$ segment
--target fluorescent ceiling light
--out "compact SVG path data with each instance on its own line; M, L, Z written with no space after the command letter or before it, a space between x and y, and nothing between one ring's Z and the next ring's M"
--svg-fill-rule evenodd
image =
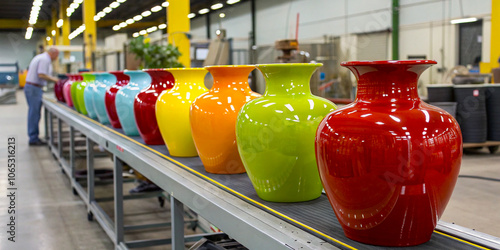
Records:
M31 39L33 30L33 27L28 27L26 31L25 38L27 40Z
M48 35L46 38L47 41L50 41L51 39Z
M93 20L96 21L96 22L100 20L100 17L96 15L97 16L94 16Z
M195 13L191 13L186 16L189 18L193 18L197 15Z
M128 24L133 24L135 21L131 18L129 19L127 19L126 22Z
M70 4L70 8L75 9L76 9L80 6L78 4L73 2L73 3Z
M167 24L161 24L157 26L159 27L157 28L161 29L165 29L167 26Z
M32 9L32 11L39 12L41 8L38 6L33 6Z
M166 8L167 7L169 6L169 2L168 1L164 1L166 2L163 2L161 6Z
M143 17L141 15L137 15L133 17L133 20L138 21L140 21Z
M119 30L121 27L118 25L114 25L112 29L115 31Z
M63 19L59 19L56 24L57 29L58 28L62 27L64 22Z
M127 23L126 22L122 22L118 25L122 28L123 28L127 26Z
M36 24L36 20L34 20L30 19L29 22L29 24L33 25Z
M106 13L110 13L112 10L112 8L108 7L107 7L102 10Z
M117 0L117 2L122 3L126 2L126 0Z
M74 0L74 3L79 4L83 3L83 0Z
M158 5L156 6L155 6L151 8L151 12L157 12L162 10L162 7Z
M147 31L149 33L153 32L157 30L157 27L155 26L148 28Z
M240 2L240 0L228 0L227 3L228 4L234 4Z
M106 13L102 11L98 13L97 12L97 16L100 16L98 17L103 18L106 14Z
M51 32L52 36L55 36L56 34L56 30L52 30Z
M148 10L143 12L140 14L144 17L148 17L147 16L151 15L151 11Z
M474 22L478 20L477 18L473 17L471 18L464 18L451 20L450 23L453 24L465 23Z
M139 33L138 32L134 32L136 33L132 33L134 34L132 35L134 38L139 36Z
M117 2L113 2L108 6L112 8L116 8L121 4Z
M222 8L223 6L223 4L222 3L218 3L211 6L211 8L212 10L216 10Z
M43 3L40 1L34 1L33 4L33 6L42 6Z
M220 18L224 18L225 17L225 13L220 13L219 16Z
M144 35L148 32L146 30L142 30L139 32L140 35Z
M207 8L206 8L199 10L199 12L197 13L201 14L205 14L209 12L209 9Z

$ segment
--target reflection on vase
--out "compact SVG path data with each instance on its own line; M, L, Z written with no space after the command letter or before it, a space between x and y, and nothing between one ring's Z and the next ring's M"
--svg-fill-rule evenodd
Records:
M357 99L351 104L328 115L319 126L316 137L316 149L319 171L326 193L346 236L354 240L374 245L393 246L407 246L420 244L429 240L435 227L447 204L458 176L462 152L462 140L459 127L454 118L443 110L424 103L418 97L417 84L420 74L436 62L423 60L421 61L379 61L345 62L340 64L352 70L358 81Z
M144 140L146 144L153 145L161 145L165 144L161 135L158 125L155 112L156 103L159 96L163 91L170 89L174 86L174 79L171 73L162 69L145 69L144 72L148 73L152 80L150 85L146 88L139 92L135 98L134 105L134 110L137 126L142 139Z
M55 83L54 88L54 93L56 97L57 100L61 102L65 102L63 91L64 84L69 80L67 75L61 74L59 75L58 76L59 80Z
M103 124L109 124L110 122L106 113L105 98L106 90L116 82L116 78L113 74L105 73L101 73L96 77L96 81L93 93L93 106L95 111L97 115L98 120Z
M100 78L101 73L92 73L91 76L93 77L88 77L84 76L84 79L86 83L86 85L83 91L83 95L84 105L89 117L93 119L97 119L97 115L93 105L94 96L93 94L96 83ZM87 72L86 75L88 74Z
M313 73L321 64L265 64L256 66L263 73L266 80L266 90L263 96L249 102L243 106L237 118L236 133L237 143L239 152L250 179L259 197L264 200L278 202L295 202L311 200L319 197L323 191L316 164L314 144L316 128L325 115L337 108L332 102L311 94L309 81Z
M236 138L235 129L238 113L243 105L249 101L261 96L251 91L248 82L248 77L250 72L255 69L255 66L245 65L237 65L235 66L210 66L205 68L212 74L214 81L213 87L208 92L201 95L195 100L191 106L191 112L190 116L193 139L197 150L206 171L210 173L223 174L233 174L244 173L245 169L241 160L236 143Z
M116 82L106 90L105 99L106 112L109 120L113 128L122 128L120 123L116 109L115 100L117 92L124 86L128 84L130 78L121 71L112 71L108 73L113 74L116 78Z
M124 73L130 77L129 83L118 91L116 95L115 102L116 109L119 120L123 130L126 135L133 136L139 136L139 132L135 121L134 112L134 103L135 97L141 90L145 88L149 85L151 81L151 77L146 73L142 71L139 70L135 71L124 71Z
M169 151L170 155L180 157L193 157L198 155L192 137L189 116L191 104L198 96L208 91L204 84L204 78L208 71L202 68L177 68L175 69L166 69L174 76L175 84L173 88L162 93L158 98L156 106L156 116L162 137Z

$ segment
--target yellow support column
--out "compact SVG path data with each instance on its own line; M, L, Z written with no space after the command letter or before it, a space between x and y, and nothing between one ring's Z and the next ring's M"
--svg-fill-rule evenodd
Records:
M60 33L59 30L56 25L58 19L57 8L53 7L52 9L51 24L51 29L55 31L55 35L51 33L53 41L52 45L57 45L61 44L59 42Z
M496 0L492 0L491 24L491 31L490 54L490 62L480 63L480 69L481 73L490 73L493 68L499 67L498 60L500 56L500 32L498 32L500 29L500 1Z
M83 23L85 26L84 36L85 50L85 67L92 70L92 54L96 47L96 22L92 19L95 15L95 0L84 0L83 5Z
M190 0L171 0L167 9L167 21L168 41L175 46L177 46L181 54L179 61L181 63L186 67L190 67L191 62L190 53L190 42L186 34L190 31L190 21L187 16L190 11Z
M70 31L70 20L68 16L67 15L66 10L68 7L68 0L61 0L60 3L59 15L59 19L63 19L63 24L61 28L61 33L60 44L63 45L70 45L70 41L69 37ZM70 52L66 51L65 53L64 51L64 58L69 60L70 56Z

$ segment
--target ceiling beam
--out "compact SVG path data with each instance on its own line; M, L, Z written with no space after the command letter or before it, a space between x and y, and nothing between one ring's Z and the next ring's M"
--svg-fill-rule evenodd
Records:
M0 29L24 29L28 27L28 23L27 20L21 19L0 19ZM159 21L154 21L150 22L136 22L127 26L123 29L127 29L129 28L133 29L142 28L146 28L157 25L162 23ZM97 23L97 28L104 28L111 27L122 22L122 20L102 20ZM35 29L44 29L50 24L50 20L39 20L34 26ZM76 29L82 24L82 20L71 20L71 29Z

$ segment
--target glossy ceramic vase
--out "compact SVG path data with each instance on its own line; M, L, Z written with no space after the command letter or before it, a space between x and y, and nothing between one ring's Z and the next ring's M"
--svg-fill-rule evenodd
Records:
M116 78L113 74L107 73L100 73L96 78L95 86L93 90L93 107L97 115L99 122L103 124L110 124L110 122L106 110L105 99L105 95L108 88L116 83Z
M328 115L318 127L316 138L316 150L319 171L326 193L346 236L354 240L373 245L392 246L408 246L420 244L429 240L437 223L449 200L455 185L459 171L462 153L462 137L458 124L452 116L443 110L420 101L417 91L417 84L420 74L436 62L431 60L418 61L373 61L343 62L341 65L350 69L358 81L357 98L353 103Z
M124 71L124 73L130 77L129 83L118 91L116 95L115 102L117 114L121 125L123 130L126 135L133 136L139 136L139 132L135 121L134 112L134 103L135 97L140 91L148 86L151 82L151 77L146 73L142 71L138 70L136 71Z
M121 123L120 123L116 109L115 100L117 92L124 86L128 84L130 77L124 74L123 71L113 71L108 73L115 75L116 79L116 82L106 90L105 99L105 104L107 116L113 128L121 128Z
M190 125L189 113L191 105L196 98L202 94L208 91L204 84L204 78L208 70L201 68L177 68L175 69L167 69L173 76L175 80L175 84L173 88L162 93L158 98L156 106L156 116L162 137L169 151L170 155L178 157L193 157L198 155L193 141Z
M74 107L73 100L72 102L72 97L71 93L72 85L74 82L79 81L82 79L80 75L78 74L68 74L69 79L68 80L64 85L63 88L63 94L65 101L69 107Z
M170 89L174 86L175 81L173 75L169 72L163 69L145 69L144 72L148 73L152 79L150 85L146 88L140 91L135 98L134 105L134 112L139 134L146 144L151 145L161 145L165 144L161 135L158 125L155 112L156 103L159 96L163 91Z
M87 77L86 81L86 85L84 89L83 94L84 105L88 116L93 119L97 119L97 114L94 108L93 101L94 103L94 90L98 81L99 81L101 77L101 73L92 73L92 77ZM86 75L87 73L84 74ZM85 75L84 77L85 80Z
M241 160L236 143L236 138L235 129L238 113L243 105L249 101L261 96L251 91L248 82L248 77L250 72L255 69L256 66L238 65L236 66L213 66L205 67L211 74L215 80L213 86L208 92L201 95L195 100L191 106L191 112L190 116L192 135L197 151L206 171L210 173L221 174L233 174L244 173L245 169Z
M63 91L64 84L68 81L68 76L67 76L63 74L57 76L59 80L55 83L54 88L54 93L57 100L61 102L65 102Z
M323 118L336 107L333 103L325 99L312 95L310 89L310 79L313 73L321 64L272 64L256 65L263 74L267 84L264 96L253 100L244 105L238 115L236 129L237 146L243 163L250 179L259 197L263 200L277 202L297 202L315 199L321 195L322 187L317 168L314 147L315 133L318 125Z
M75 107L76 110L80 113L84 115L88 114L85 106L84 95L84 91L87 85L89 84L93 84L95 77L92 73L84 72L86 73L81 73L81 74L83 78L81 81L77 81L72 84L71 94L72 96L73 103Z

